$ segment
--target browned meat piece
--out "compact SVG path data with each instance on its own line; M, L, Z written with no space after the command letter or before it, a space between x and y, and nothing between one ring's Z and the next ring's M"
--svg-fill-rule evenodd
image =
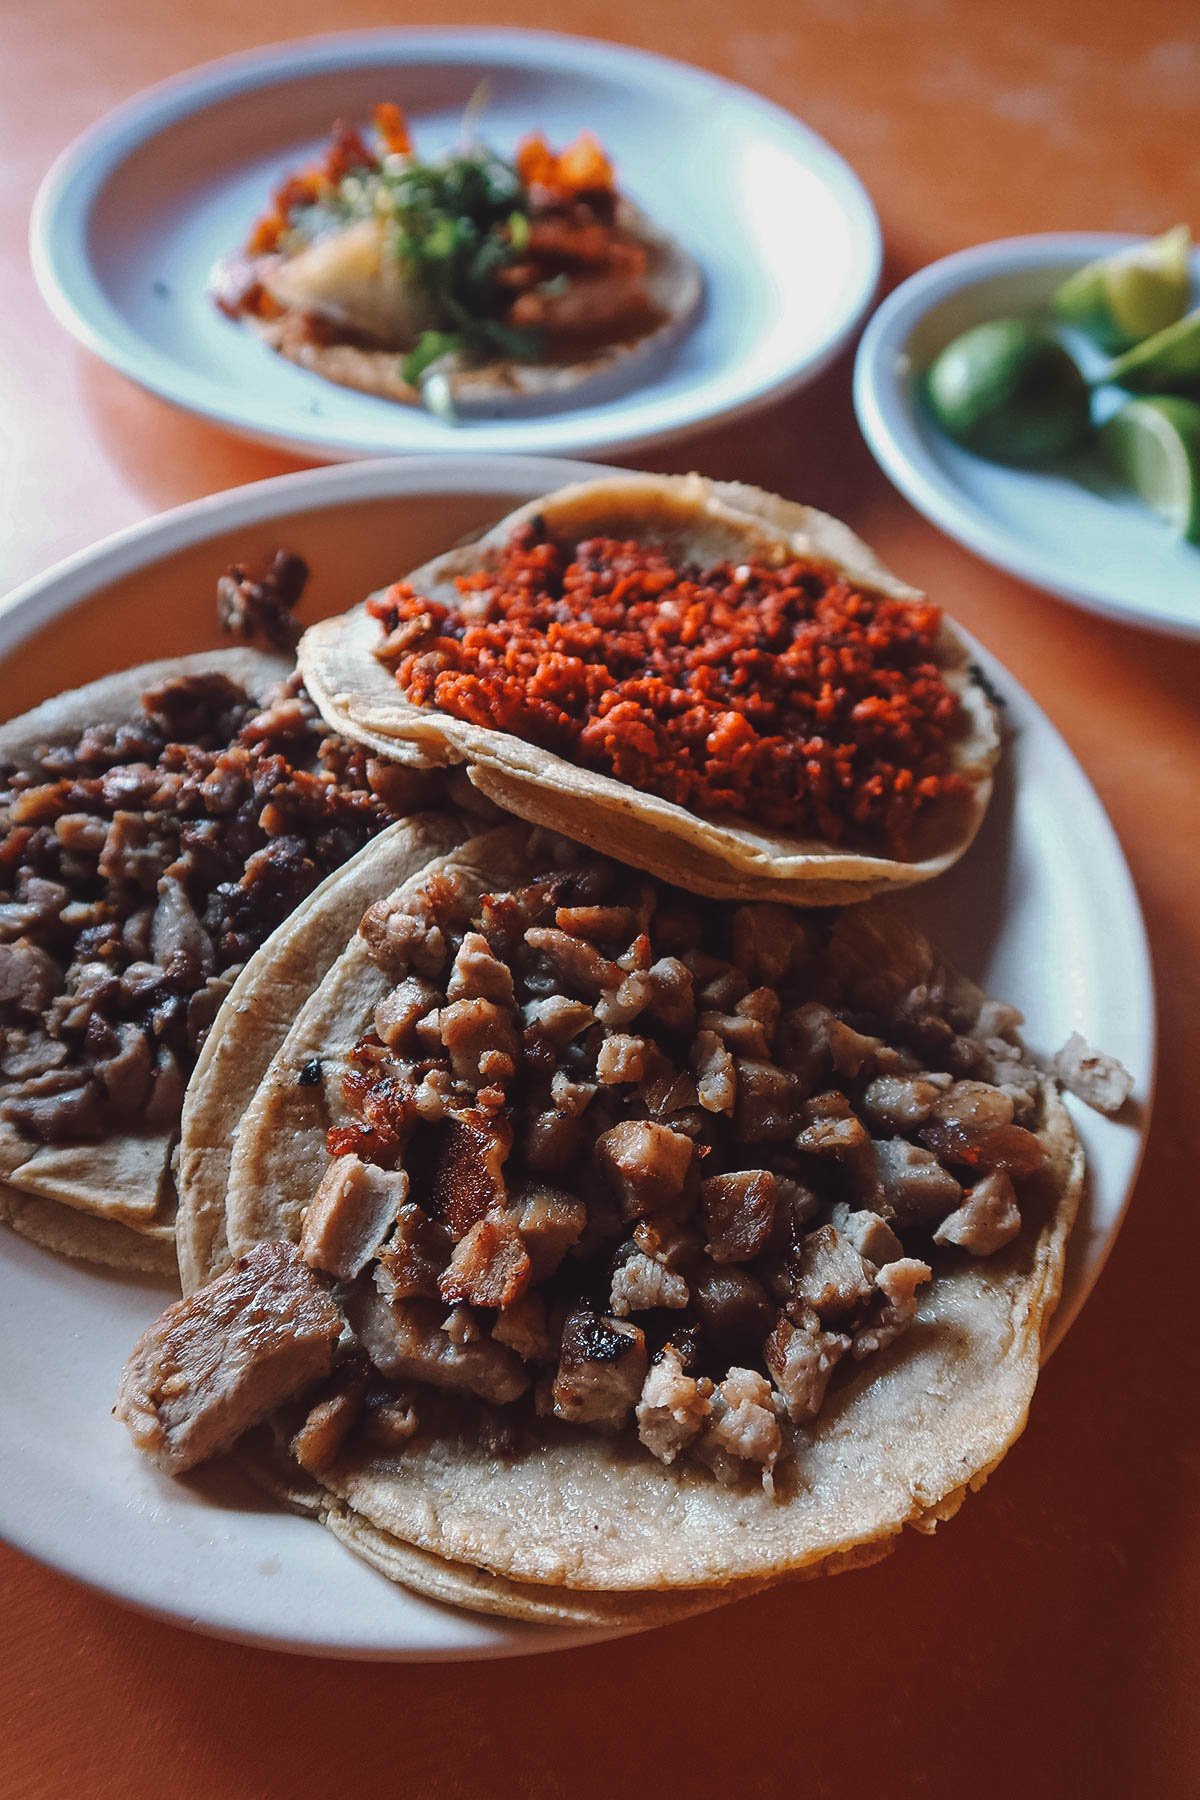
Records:
M672 1072L668 1063L663 1072L642 1083L640 1097L651 1117L670 1123L672 1115L698 1111L700 1105L696 1082L690 1074Z
M925 937L907 920L887 906L857 906L843 909L838 915L827 944L824 971L841 1000L854 1009L887 1016L893 1013L910 991L929 981L934 971L933 953Z
M524 932L525 941L531 949L544 958L554 974L569 986L595 999L620 987L624 972L589 942L554 928L532 927Z
M815 1417L822 1406L834 1368L851 1346L851 1339L846 1335L825 1330L816 1314L806 1309L798 1309L795 1321L782 1315L765 1343L765 1358L768 1370L783 1400L790 1418L798 1423Z
M159 883L157 904L154 911L150 940L151 960L171 978L194 986L198 979L213 974L215 963L213 945L198 917L182 884L167 874Z
M561 995L552 995L547 998L528 1003L523 1009L526 1045L540 1040L556 1052L595 1023L595 1014L592 1008L580 1001Z
M306 1263L344 1282L354 1279L375 1256L395 1223L408 1196L409 1178L403 1170L387 1170L361 1161L357 1155L349 1154L332 1159L305 1214L300 1249Z
M734 963L755 983L763 983L777 988L788 974L797 971L808 960L810 953L809 929L801 917L789 909L769 903L736 907L733 919L733 943Z
M418 976L410 975L389 991L376 1005L374 1016L375 1030L382 1041L391 1050L402 1054L411 1047L417 1021L437 1008L440 996L433 984Z
M851 1160L865 1150L869 1142L869 1136L861 1122L854 1113L846 1096L835 1089L819 1095L804 1104L799 1114L801 1127L795 1139L797 1147L809 1154Z
M832 1013L826 1022L826 1033L833 1066L840 1074L855 1078L873 1062L883 1045L880 1038L860 1033Z
M558 1368L552 1386L553 1411L559 1419L603 1430L617 1431L624 1425L641 1393L649 1365L643 1332L637 1327L599 1314L584 1305L569 1313L563 1331Z
M366 1365L357 1365L337 1372L311 1405L302 1424L290 1439L289 1450L296 1462L309 1473L318 1474L334 1460L362 1412L366 1386Z
M400 1207L394 1233L377 1258L389 1280L388 1295L397 1299L420 1297L437 1298L439 1291L439 1279L451 1256L454 1240L447 1226L440 1221L431 1220L420 1206L410 1202Z
M418 1414L411 1398L393 1388L372 1390L367 1396L361 1426L361 1437L370 1445L385 1450L400 1450L415 1434L419 1425Z
M54 959L43 947L20 940L13 943L0 943L0 1006L9 1007L29 1018L40 1016L59 987L60 972Z
M476 1306L507 1307L517 1301L528 1287L531 1273L531 1262L513 1218L506 1212L494 1210L477 1222L455 1246L449 1264L440 1279L439 1286L442 1297L449 1302L466 1302Z
M650 1040L622 1033L614 1032L605 1037L597 1054L596 1069L597 1080L602 1085L617 1085L640 1082L656 1071L667 1067L665 1059Z
M769 1383L762 1375L748 1368L731 1367L724 1380L715 1387L711 1402L711 1413L702 1439L695 1449L721 1483L730 1485L741 1479L749 1463L760 1466L764 1483L770 1490L771 1473L782 1449L782 1438Z
M115 1411L131 1431L135 1444L168 1472L176 1475L229 1448L244 1431L330 1371L344 1320L323 1284L291 1244L266 1241L238 1260L219 1279L170 1307L140 1338L124 1368Z
M876 1276L877 1308L864 1325L853 1332L852 1355L859 1360L889 1345L908 1328L916 1314L918 1288L931 1279L932 1272L928 1265L916 1259L905 1257L889 1263L879 1269Z
M493 1340L509 1347L526 1362L543 1363L554 1361L556 1352L547 1324L543 1302L536 1293L530 1292L500 1312L492 1329Z
M1074 1032L1052 1060L1050 1067L1065 1088L1102 1113L1117 1114L1132 1093L1133 1077L1115 1058L1092 1049L1078 1032Z
M697 1033L691 1052L691 1063L696 1075L696 1091L699 1104L708 1112L729 1114L733 1112L737 1091L737 1081L734 1061L721 1038L714 1031L702 1030Z
M515 1072L520 1052L520 1044L511 1010L485 998L456 1000L441 1009L439 1017L441 1039L449 1053L454 1074L461 1080L477 1086L508 1082Z
M429 979L442 974L449 952L445 928L465 922L466 908L460 897L454 877L442 874L437 882L408 893L398 901L393 895L371 905L358 928L375 963L399 978L412 969Z
M922 1142L941 1159L974 1168L1002 1169L1017 1179L1035 1173L1046 1159L1043 1145L1034 1133L1014 1124L1014 1101L998 1089L979 1081L959 1081L937 1101L930 1119L919 1134Z
M647 1374L636 1409L638 1433L641 1443L664 1464L671 1464L699 1433L711 1412L711 1381L699 1382L686 1374L677 1348L669 1342Z
M775 1054L780 1063L795 1074L802 1083L806 1092L817 1082L825 1079L831 1060L828 1025L833 1016L828 1007L815 1000L784 1008L777 1027Z
M370 1284L361 1284L346 1301L352 1325L364 1350L380 1373L391 1380L420 1381L436 1387L469 1392L495 1404L509 1404L527 1389L530 1379L520 1359L510 1348L495 1342L482 1331L465 1333L453 1315L447 1320L444 1306L424 1299L391 1299Z
M666 1258L660 1255L649 1255L638 1249L631 1249L614 1273L611 1281L610 1310L616 1317L625 1318L631 1313L660 1308L678 1310L687 1306L690 1296L686 1280L676 1271L668 1267Z
M447 1121L441 1137L440 1155L433 1175L430 1197L433 1210L443 1217L456 1237L464 1235L487 1212L506 1203L506 1185L502 1169L511 1148L512 1132L506 1121L478 1110L458 1112Z
M27 1032L9 1026L0 1037L0 1072L9 1079L24 1082L58 1068L66 1062L68 1053L66 1044L48 1038L39 1030Z
M69 1068L57 1068L25 1081L20 1092L6 1097L0 1104L0 1116L31 1137L51 1142L69 1138L89 1141L98 1138L104 1133L100 1089L94 1081Z
M692 975L684 963L676 957L666 956L654 962L646 972L647 997L645 1010L669 1031L683 1033L691 1028L695 1012Z
M961 1206L945 1218L934 1234L934 1242L959 1246L974 1255L990 1255L1014 1239L1020 1232L1022 1222L1011 1177L1003 1171L995 1171L985 1176L968 1191Z
M744 1144L768 1141L782 1141L792 1138L801 1125L800 1114L804 1090L796 1076L770 1062L738 1058L736 1062L737 1090L734 1118L736 1137Z
M901 1226L937 1223L960 1203L962 1191L960 1185L931 1152L901 1139L875 1140L872 1147L886 1206Z
M533 1281L538 1284L547 1279L560 1265L568 1250L579 1240L587 1221L587 1207L583 1200L564 1190L540 1183L523 1183L514 1189L511 1204L513 1217L530 1260Z
M1024 1021L1024 1016L1019 1009L1004 1001L981 996L978 1006L970 1025L972 1035L985 1041L993 1037L1013 1039Z
M699 1192L709 1254L716 1263L747 1262L761 1252L771 1234L776 1208L776 1178L770 1171L752 1169L714 1176L703 1181Z
M555 912L555 927L573 936L595 942L627 943L638 927L638 919L633 909L627 906L578 905L558 907Z
M624 973L618 987L604 991L597 1001L595 1009L597 1021L611 1028L629 1025L645 1008L652 992L648 970L634 969ZM627 957L619 960L624 963Z
M871 1130L889 1134L915 1131L927 1122L943 1091L951 1085L951 1077L942 1075L932 1076L922 1075L881 1075L869 1082L858 1105L861 1114Z
M851 1243L863 1259L877 1267L899 1259L904 1253L902 1244L885 1220L871 1210L852 1210L846 1203L838 1203L833 1207L832 1222L841 1235Z
M578 1119L555 1109L547 1109L535 1113L529 1118L524 1137L525 1160L530 1170L540 1175L553 1176L565 1171L577 1153L582 1136L582 1129Z
M715 1011L703 1011L698 1014L697 1023L701 1032L714 1035L736 1056L765 1060L770 1057L771 1047L767 1030L759 1018L736 1010L730 1013Z
M699 1009L724 1013L731 1013L738 1001L750 991L750 983L744 973L725 961L698 951L686 956L682 959L693 974L696 1005Z
M299 557L279 548L260 578L253 578L246 566L236 563L217 582L217 609L220 628L225 635L240 643L264 645L293 652L301 634L301 626L293 615L308 579L308 565Z
M670 1206L680 1196L691 1164L694 1147L690 1138L652 1121L626 1120L610 1128L596 1139L594 1151L599 1167L604 1171L627 1219L648 1215Z
M772 1318L772 1309L764 1288L756 1278L739 1265L715 1266L704 1259L689 1274L694 1311L706 1339L726 1351L758 1351Z
M98 1060L95 1065L95 1075L104 1090L109 1107L115 1116L122 1120L138 1119L144 1110L151 1089L153 1062L149 1039L140 1025L129 1022L117 1024L112 1028L117 1038L117 1048L109 1055Z
M465 933L453 964L445 996L449 1002L476 999L491 1001L504 1008L511 1008L514 1002L514 989L512 972L508 965L494 956L485 938L477 932L472 931Z
M793 1294L806 1310L812 1310L825 1325L840 1321L853 1314L870 1298L873 1288L873 1274L851 1242L842 1236L832 1224L826 1224L803 1239L793 1277Z

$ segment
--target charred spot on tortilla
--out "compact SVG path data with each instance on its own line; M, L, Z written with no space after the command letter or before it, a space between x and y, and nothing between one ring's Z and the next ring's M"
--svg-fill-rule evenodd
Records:
M330 381L410 404L421 403L451 421L462 408L574 400L586 386L635 373L670 346L697 310L702 284L696 263L618 190L611 161L589 132L556 154L539 133L524 138L510 163L473 136L457 150L432 160L418 157L397 107L376 107L373 140L340 125L323 160L284 181L242 251L217 266L211 291L218 306L287 358Z
M320 1085L322 1078L322 1065L319 1058L313 1057L304 1063L297 1076L297 1084L304 1087L315 1087Z

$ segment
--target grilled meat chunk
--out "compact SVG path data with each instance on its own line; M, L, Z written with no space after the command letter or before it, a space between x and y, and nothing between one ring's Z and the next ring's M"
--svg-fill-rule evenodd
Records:
M259 1244L213 1283L171 1306L139 1339L123 1372L116 1409L139 1447L169 1473L180 1473L229 1448L243 1432L330 1371L344 1320L324 1285L291 1244L271 1241Z
M618 1431L626 1422L640 1395L649 1367L644 1335L638 1327L600 1314L583 1305L569 1313L563 1329L558 1367L552 1386L553 1412L561 1420L607 1431Z
M389 1171L364 1162L352 1153L331 1162L306 1213L301 1238L301 1254L309 1265L341 1281L351 1281L377 1254L395 1223L408 1196L409 1180L403 1170Z

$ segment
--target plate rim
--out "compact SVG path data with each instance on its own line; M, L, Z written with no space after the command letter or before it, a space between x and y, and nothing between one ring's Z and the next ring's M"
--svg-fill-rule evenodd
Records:
M88 126L61 151L40 183L30 214L29 252L39 290L56 321L85 348L143 389L195 416L255 442L301 454L349 461L405 452L383 440L356 436L353 426L331 436L317 416L256 424L252 390L246 406L207 378L194 377L168 354L146 343L109 303L95 278L85 240L91 206L111 176L135 149L169 126L235 94L286 81L290 74L369 67L386 54L464 59L469 53L519 67L527 57L570 72L584 56L590 65L632 74L648 69L659 83L732 100L756 114L771 133L804 144L807 159L846 215L855 249L855 279L840 323L807 355L700 410L684 391L663 423L629 430L622 425L624 391L593 409L601 416L571 430L570 411L479 423L477 442L488 429L514 435L510 452L570 456L613 455L677 441L751 415L813 381L850 342L877 294L883 263L882 233L876 209L863 180L847 159L806 121L751 88L692 63L628 45L578 34L511 27L385 27L284 40L199 63L138 91ZM459 445L420 446L420 454L459 454ZM477 454L510 453L508 445L481 444Z
M89 594L231 529L266 523L286 512L335 510L345 504L386 499L410 503L430 494L527 494L530 489L610 472L577 459L458 452L436 459L418 456L373 459L286 474L201 498L128 526L59 561L0 600L0 656L12 655L27 635L86 602ZM155 1600L121 1586L119 1573L106 1574L80 1560L75 1547L60 1549L5 1515L0 1520L4 1538L24 1553L132 1610L209 1636L297 1653L376 1661L456 1661L539 1653L625 1634L600 1628L531 1627L518 1621L486 1620L487 1637L472 1645L366 1645L349 1641L319 1642L273 1631L253 1632L225 1623L174 1597ZM1107 901L1131 926L1128 942L1135 962L1145 1046L1145 1088L1138 1133L1120 1203L1101 1240L1090 1245L1083 1279L1066 1285L1052 1324L1046 1356L1062 1341L1094 1287L1121 1231L1144 1154L1153 1105L1157 1055L1156 997L1149 943L1136 886L1112 822L1078 758L1041 707L989 651L971 641L988 674L998 676L1017 723L1034 716L1094 805L1094 825L1102 832L1117 882Z
M860 429L880 467L905 498L941 531L998 569L1087 612L1131 626L1190 641L1200 638L1200 608L1195 623L1156 616L1064 578L1052 559L1026 547L945 476L921 443L913 424L913 408L892 367L918 324L938 304L988 278L1077 258L1081 263L1144 241L1144 234L1121 232L1063 232L1029 234L992 240L951 253L916 271L885 297L868 321L856 352L853 376L853 401Z

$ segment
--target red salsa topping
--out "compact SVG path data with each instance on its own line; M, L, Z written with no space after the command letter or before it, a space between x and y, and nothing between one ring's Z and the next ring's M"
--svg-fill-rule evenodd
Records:
M428 599L401 582L367 604L387 635L377 651L410 701L481 726L500 729L702 815L730 814L799 836L908 854L914 825L932 802L967 791L967 781L952 768L952 745L962 729L962 707L934 659L942 612L927 601L899 600L857 585L823 563L679 565L656 546L597 538L566 547L545 537L535 522L515 530L495 568L458 579L463 601L456 608Z

